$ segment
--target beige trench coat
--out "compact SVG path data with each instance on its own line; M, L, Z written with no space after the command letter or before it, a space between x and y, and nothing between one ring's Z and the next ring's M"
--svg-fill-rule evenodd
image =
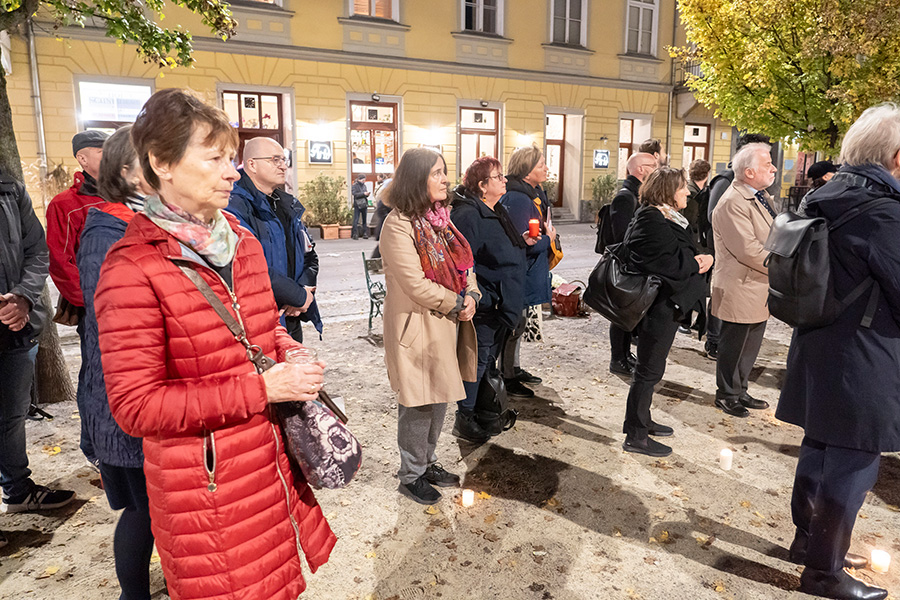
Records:
M722 196L712 213L712 224L714 237L715 259L711 284L711 313L722 320L737 323L759 323L767 320L770 315L767 308L768 292L768 272L764 262L768 254L763 247L774 221L771 216L754 196L754 190L746 185L735 181ZM772 197L765 192L766 200L772 205Z
M387 292L383 309L385 361L391 388L398 393L398 403L410 407L459 401L466 396L462 381L476 381L477 344L474 326L471 321L458 322L445 316L456 307L457 294L425 277L414 243L413 227L410 219L393 210L385 219L380 240ZM480 296L474 272L470 270L466 289Z

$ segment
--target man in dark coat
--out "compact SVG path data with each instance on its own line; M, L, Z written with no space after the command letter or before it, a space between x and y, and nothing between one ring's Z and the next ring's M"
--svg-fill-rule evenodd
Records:
M900 317L900 180L900 109L892 103L867 109L845 135L841 151L843 166L828 184L809 195L808 215L834 221L853 208L873 200L888 198L830 233L831 270L836 297L843 297L870 276L877 286L859 296L832 324L820 328L795 330L787 360L787 372L775 417L804 428L805 436L801 444L791 504L796 534L791 547L791 559L805 565L799 590L818 596L843 599L882 599L888 591L858 581L843 570L856 516L877 478L881 452L900 452ZM862 320L874 293L878 303L870 327L862 327Z
M33 210L31 199L21 183L0 174L0 484L2 491L1 512L20 512L61 507L73 500L75 493L67 490L52 490L31 481L26 450L25 418L30 402L38 339L49 317L48 311L41 301L41 295L49 270L48 250L43 229ZM0 546L6 545L7 539L0 532Z
M352 239L358 239L360 233L364 239L368 239L369 236L367 224L367 213L369 192L365 184L366 175L358 175L351 187L351 192L353 204Z
M620 243L624 241L626 231L638 207L639 189L641 184L649 174L659 166L658 160L652 154L640 152L629 157L626 167L628 175L624 181L623 186L610 203L610 216L612 236L611 244ZM631 350L631 333L611 324L609 330L611 357L609 368L611 373L630 376L633 372L636 359Z
M319 266L317 254L302 218L305 208L298 200L280 188L285 182L286 165L283 148L271 138L259 137L248 141L244 150L244 167L240 169L241 179L234 184L227 210L236 216L259 240L263 248L268 266L271 283L277 305L284 310L283 320L286 328L295 340L302 342L301 322L311 322L321 335L323 325L314 296Z

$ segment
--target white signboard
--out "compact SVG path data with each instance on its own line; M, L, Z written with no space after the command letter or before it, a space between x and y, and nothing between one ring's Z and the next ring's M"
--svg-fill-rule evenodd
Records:
M82 81L79 85L81 121L90 121L134 122L140 110L152 93L152 86L146 85L120 84Z
M317 141L309 140L309 164L332 164L333 150L332 141Z

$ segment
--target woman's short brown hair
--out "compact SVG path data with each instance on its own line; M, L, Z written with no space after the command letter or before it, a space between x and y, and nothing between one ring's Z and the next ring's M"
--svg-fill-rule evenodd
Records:
M122 176L122 169L126 167L130 169L134 165L137 155L131 139L132 125L126 125L115 131L103 144L103 152L99 168L98 181L98 191L101 197L107 201L115 203L123 203L136 194L136 187Z
M675 193L688 184L683 170L669 167L661 167L650 173L639 188L640 204L647 206L675 206Z
M690 163L689 170L689 176L692 181L700 181L708 177L711 170L711 166L709 162L703 159L696 159Z
M424 215L432 205L428 192L428 181L432 168L439 158L444 164L444 171L446 175L446 162L441 154L429 148L415 148L406 151L402 156L400 162L395 171L391 184L385 191L389 205L394 207L402 214L408 217L419 217Z
M502 165L496 158L485 156L477 159L469 166L464 175L462 184L467 191L472 195L477 198L481 197L484 193L480 186L480 184L488 181L491 176L491 171L496 168L499 172L502 168Z
M507 168L507 176L511 178L520 179L524 179L533 170L540 160L543 155L542 151L535 145L530 147L524 147L516 149L511 156Z
M155 92L142 108L132 128L132 139L147 183L155 189L159 189L159 179L150 164L149 155L153 154L158 162L165 165L176 165L183 157L192 135L199 127L206 127L208 131L204 143L210 145L218 145L230 151L236 150L239 144L237 131L232 127L225 112L204 102L182 89L172 88Z

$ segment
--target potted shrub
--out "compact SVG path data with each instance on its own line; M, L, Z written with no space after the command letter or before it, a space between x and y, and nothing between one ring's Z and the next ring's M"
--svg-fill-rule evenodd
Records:
M595 177L591 181L591 187L592 195L591 200L587 202L589 218L584 218L588 216L582 212L582 220L587 221L596 222L597 216L601 207L610 202L615 195L619 188L618 179L611 173Z
M345 196L346 185L344 177L332 177L320 172L316 177L299 187L299 198L306 209L305 220L309 226L317 226L321 228L321 236L323 240L332 239L337 239L339 234L338 227L349 220L349 211L346 205Z

